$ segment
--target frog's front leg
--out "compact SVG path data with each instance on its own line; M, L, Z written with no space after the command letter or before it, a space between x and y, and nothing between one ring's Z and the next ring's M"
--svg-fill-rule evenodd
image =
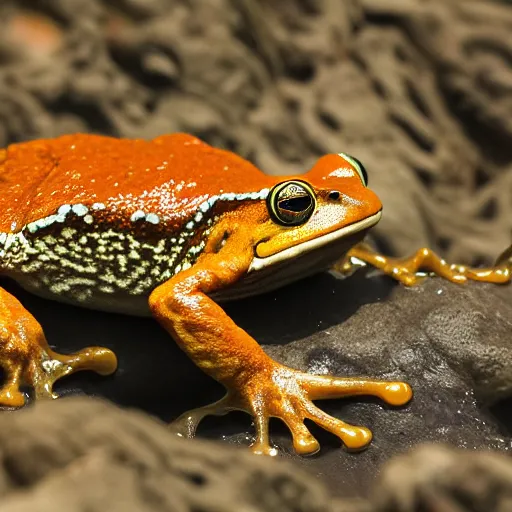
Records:
M360 243L352 248L341 261L335 265L334 269L347 275L362 264L368 264L381 270L388 275L408 286L415 284L424 277L418 274L420 270L439 276L456 283L462 283L468 280L480 281L494 283L506 283L511 280L512 274L510 266L505 262L500 263L492 267L486 268L474 268L464 265L448 263L431 250L427 248L421 248L412 256L405 258L396 258L384 256L376 252L365 243Z
M27 385L34 389L35 398L57 398L52 389L55 381L64 376L80 370L92 370L105 376L116 370L117 363L115 355L109 349L97 347L90 347L70 355L59 354L50 349L40 325L15 297L0 287L0 365L4 371L5 378L4 383L0 390L0 406L17 407L23 406L25 402L23 394L20 390L20 386Z
M313 400L358 395L374 395L393 405L402 405L408 402L413 394L406 383L311 375L291 369L272 360L252 337L234 323L208 295L237 281L248 270L252 256L251 246L244 253L239 246L228 258L219 254L203 254L192 268L181 272L155 290L150 297L150 306L154 315L198 367L228 388L226 396L217 403L185 413L174 422L173 427L180 434L190 437L194 435L197 425L206 414L224 414L231 410L243 410L255 418L256 440L251 447L255 453L274 454L269 442L268 425L270 417L280 418L290 429L296 451L302 454L315 453L320 446L304 424L304 419L309 419L338 436L349 449L360 449L371 441L371 432L363 427L351 426L325 413L313 404Z

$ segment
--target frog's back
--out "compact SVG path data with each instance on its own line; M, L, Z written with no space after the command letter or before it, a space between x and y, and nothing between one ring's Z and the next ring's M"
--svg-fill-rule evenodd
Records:
M251 175L260 181L264 175L250 163L232 153L214 148L190 135L178 133L159 137L151 141L140 139L122 139L90 134L80 134L15 144L0 152L0 232L15 232L23 226L56 213L61 206L103 204L112 211L129 217L139 210L148 210L178 227L191 212L210 195L235 190L239 192L250 191Z

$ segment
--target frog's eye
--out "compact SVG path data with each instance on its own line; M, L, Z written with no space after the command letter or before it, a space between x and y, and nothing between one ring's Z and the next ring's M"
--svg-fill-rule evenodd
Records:
M361 162L357 159L351 156L344 153L339 153L339 155L350 163L354 168L359 175L361 180L365 187L368 186L368 177L367 172L365 168Z
M303 224L309 219L315 209L316 203L315 195L313 190L307 183L300 181L289 181L279 184L274 187L269 194L267 201L268 208L273 220L280 224L291 226Z

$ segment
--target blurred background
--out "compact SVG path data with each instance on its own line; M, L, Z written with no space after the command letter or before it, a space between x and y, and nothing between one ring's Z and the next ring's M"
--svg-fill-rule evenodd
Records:
M424 244L436 249L453 262L490 263L512 241L512 4L506 1L433 0L2 0L0 4L0 146L25 140L75 132L94 132L118 136L150 138L163 133L183 131L195 134L212 144L236 151L270 174L303 173L324 153L343 151L357 156L367 166L371 185L384 202L384 218L376 229L377 240L388 253L408 254Z

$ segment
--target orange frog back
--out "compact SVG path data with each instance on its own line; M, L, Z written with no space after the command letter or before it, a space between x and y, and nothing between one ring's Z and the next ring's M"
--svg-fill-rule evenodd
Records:
M109 221L119 222L144 209L156 215L169 226L176 227L206 199L233 191L240 193L254 193L256 188L265 188L272 185L273 181L247 161L230 152L214 148L190 135L178 133L159 137L151 141L139 139L124 139L88 134L79 134L14 144L0 153L0 213L0 232L16 232L23 226L58 213L59 208L66 209L66 205L82 205L90 209L94 205L105 205L109 211Z

